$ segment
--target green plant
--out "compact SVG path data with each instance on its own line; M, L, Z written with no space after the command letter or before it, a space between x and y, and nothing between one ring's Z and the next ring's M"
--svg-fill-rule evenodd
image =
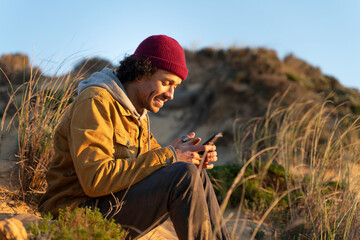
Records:
M284 192L286 189L285 175L285 171L282 166L272 163L264 176L263 172L261 171L259 162L254 162L256 164L247 166L243 178L247 179L233 191L229 200L228 206L232 208L237 207L242 197L243 187L245 192L244 195L248 207L253 210L262 210L268 208L276 195L278 193ZM211 177L219 203L223 201L235 178L240 171L244 164L236 163L226 165L216 166L208 172ZM287 201L283 201L284 205Z
M293 73L287 72L289 73L286 73L287 78L295 82L300 82L299 78L295 75Z
M92 210L88 208L77 208L71 211L67 208L60 211L58 219L52 220L52 215L45 215L43 219L27 226L27 230L30 239L74 239L78 240L107 239L107 240L114 239L125 239L126 234L125 230L122 230L120 225L114 222L114 220L106 220L98 210Z
M360 114L360 104L355 104L357 105L351 106L351 109L354 114Z

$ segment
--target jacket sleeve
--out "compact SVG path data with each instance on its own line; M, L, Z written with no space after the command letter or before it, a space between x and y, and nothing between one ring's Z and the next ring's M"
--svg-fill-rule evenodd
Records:
M150 133L150 138L151 150L153 150L160 149L161 147L158 143L154 137L152 133Z
M134 159L114 159L114 143L113 139L114 133L114 129L111 117L116 111L115 106L106 100L98 98L90 98L84 100L77 105L74 109L70 126L70 137L69 141L70 153L73 160L75 169L81 185L85 193L91 197L96 197L110 194L124 189L136 183L160 168L173 162L174 158L172 151L167 147L162 148L157 143L156 147ZM153 138L152 141L157 141Z

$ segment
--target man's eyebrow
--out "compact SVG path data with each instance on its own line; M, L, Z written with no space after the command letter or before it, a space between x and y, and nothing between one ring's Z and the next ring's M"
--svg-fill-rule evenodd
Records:
M178 86L182 83L181 82L177 84L175 80L169 79L163 79L163 81L167 81L177 86Z

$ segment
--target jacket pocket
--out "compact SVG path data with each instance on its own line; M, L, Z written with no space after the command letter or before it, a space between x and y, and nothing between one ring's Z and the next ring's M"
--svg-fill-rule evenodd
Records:
M137 147L136 143L133 138L130 137L129 133L126 132L121 130L115 130L115 134L114 139L115 143L114 144L114 154L115 158L132 158L136 155L137 151Z

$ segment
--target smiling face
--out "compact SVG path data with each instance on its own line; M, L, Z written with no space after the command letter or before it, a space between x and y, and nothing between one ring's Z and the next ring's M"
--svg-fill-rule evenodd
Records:
M146 108L149 112L157 113L166 101L173 99L175 88L180 85L182 81L180 77L172 73L165 70L160 69L151 76L142 78L138 81L134 81L128 84L125 88L129 97L137 111L140 115Z

